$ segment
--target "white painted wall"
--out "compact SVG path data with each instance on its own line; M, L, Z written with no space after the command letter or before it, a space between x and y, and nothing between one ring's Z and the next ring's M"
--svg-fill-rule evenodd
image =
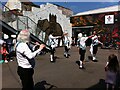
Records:
M48 19L49 21L49 14L52 14L57 16L57 23L59 23L61 25L63 32L66 32L67 30L69 38L73 37L72 36L72 27L70 23L70 21L66 16L62 14L62 10L58 9L59 8L55 5L48 3L40 5L40 8L32 7L32 11L23 11L23 16L27 16L32 19L36 24L40 18L41 20L45 19ZM7 4L5 5L8 7L12 10L13 9L17 9L21 10L22 8L21 9L21 4L19 0L8 0ZM27 23L31 26L29 27L32 27L32 31L30 28L30 30L33 34L35 33L36 25L30 21ZM10 26L10 24L15 28L17 28L16 22L12 23L9 23Z
M21 10L22 9L21 6L21 2L18 0L8 0L8 1L5 6L9 7L10 10L17 9ZM7 11L5 9L4 7L4 11Z
M23 14L24 16L28 16L29 17L37 23L37 22L39 19L43 20L44 19L48 19L49 21L49 15L50 13L57 16L57 22L61 25L63 32L66 31L68 32L69 37L72 37L72 26L71 26L69 18L68 18L64 15L63 15L61 10L59 10L57 6L49 3L45 4L40 5L40 8L32 7L32 11L30 12L31 11L27 12L29 11L24 11Z

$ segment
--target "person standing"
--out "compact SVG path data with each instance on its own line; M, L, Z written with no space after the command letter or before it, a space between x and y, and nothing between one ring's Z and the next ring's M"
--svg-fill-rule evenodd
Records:
M2 60L2 56L1 55L2 55L1 50L2 46L4 42L5 41L0 38L0 59L0 63L4 63L4 60ZM0 33L1 35L1 31Z
M4 40L0 39L0 44L1 46L4 42Z
M34 84L33 78L34 70L35 62L34 58L40 51L41 53L41 50L46 46L42 44L41 44L39 48L40 49L35 50L37 51L32 52L32 50L29 45L30 43L30 32L27 30L21 30L19 34L18 34L16 46L16 53L17 61L18 65L17 72L21 80L22 86L22 90L33 90Z
M52 49L50 57L50 62L54 62L54 57L55 49L58 45L58 43L56 39L61 38L61 36L53 36L53 32L51 32L51 34L49 36L49 41L48 41L50 46L51 46Z
M79 59L80 63L79 69L83 69L84 67L83 63L85 58L86 48L86 43L85 43L87 39L92 37L93 36L83 37L82 33L80 33L78 34L77 47L79 48L80 60Z
M68 33L64 33L64 39L63 37L64 43L64 55L66 58L70 58L68 57L70 56L68 52L70 49L70 41L68 37Z
M92 39L92 43L90 47L90 52L92 56L92 61L97 62L96 57L97 52L98 50L98 46L99 44L103 45L103 43L101 43L98 39L98 37L95 30L93 33L94 36L90 39Z
M7 50L7 46L5 41L2 45L1 49L2 59L2 61L3 59L5 63L8 63L8 59L7 61L8 57L8 53L9 54Z
M112 54L110 56L109 54L108 60L105 66L106 76L105 83L106 81L106 86L107 90L109 90L109 86L112 85L112 90L116 89L115 88L117 77L117 73L119 73L119 63L116 55Z

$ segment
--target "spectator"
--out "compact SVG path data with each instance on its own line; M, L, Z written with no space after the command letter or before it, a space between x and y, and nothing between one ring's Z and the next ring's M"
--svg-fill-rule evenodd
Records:
M106 86L107 90L108 90L110 85L112 85L112 90L114 90L116 83L117 74L119 71L119 63L116 55L112 54L110 55L109 55L107 63L105 67L106 75L106 80L105 78Z
M6 43L5 41L2 45L1 49L2 59L2 61L3 59L5 63L9 63L8 62L7 58L9 53L8 54Z

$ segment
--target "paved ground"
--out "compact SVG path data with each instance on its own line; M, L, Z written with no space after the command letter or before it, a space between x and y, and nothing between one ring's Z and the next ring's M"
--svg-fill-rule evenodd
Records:
M72 47L72 48L70 51L71 57L69 58L65 58L63 55L63 47L60 47L56 49L56 53L54 54L59 58L57 58L55 63L50 63L49 53L45 55L39 56L36 59L36 65L34 75L34 79L35 87L40 87L44 88L42 90L54 88L76 88L88 90L93 90L93 88L100 88L104 87L105 85L104 78L105 80L105 74L104 67L106 63L108 55L112 53L116 53L114 54L119 55L118 52L118 50L100 49L99 50L97 55L98 61L99 62L95 62L89 61L90 62L85 62L85 68L87 69L82 70L78 68L78 64L76 63L79 59L78 49L76 47ZM14 62L10 62L7 64L4 63L2 66L2 84L3 88L12 88L11 90L14 88L21 88L21 86L19 78L16 72L17 68L17 64L16 61L12 61ZM86 56L86 60L88 60L87 58L90 54L88 50L90 49L88 47L87 49ZM96 90L98 89L94 89Z

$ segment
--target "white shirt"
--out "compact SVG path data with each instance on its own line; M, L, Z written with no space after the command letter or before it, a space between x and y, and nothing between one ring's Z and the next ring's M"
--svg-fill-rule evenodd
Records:
M85 41L89 38L87 37L80 37L82 38L78 39L78 46L84 50L86 49L86 45Z
M0 43L1 45L5 42L4 41L0 39Z
M64 45L68 47L70 44L70 39L69 41L68 36L64 36Z
M16 47L16 51L18 66L19 66L23 68L34 68L35 64L35 62L34 58L41 50L42 49L35 50L37 51L32 52L26 43L21 43L23 42L19 43Z
M54 37L54 36L50 34L49 37L49 45L53 48L57 47L58 41L55 39L60 38L58 36Z
M96 45L100 44L99 43L99 41L97 36L96 34L93 38L92 36L92 42L93 46Z

